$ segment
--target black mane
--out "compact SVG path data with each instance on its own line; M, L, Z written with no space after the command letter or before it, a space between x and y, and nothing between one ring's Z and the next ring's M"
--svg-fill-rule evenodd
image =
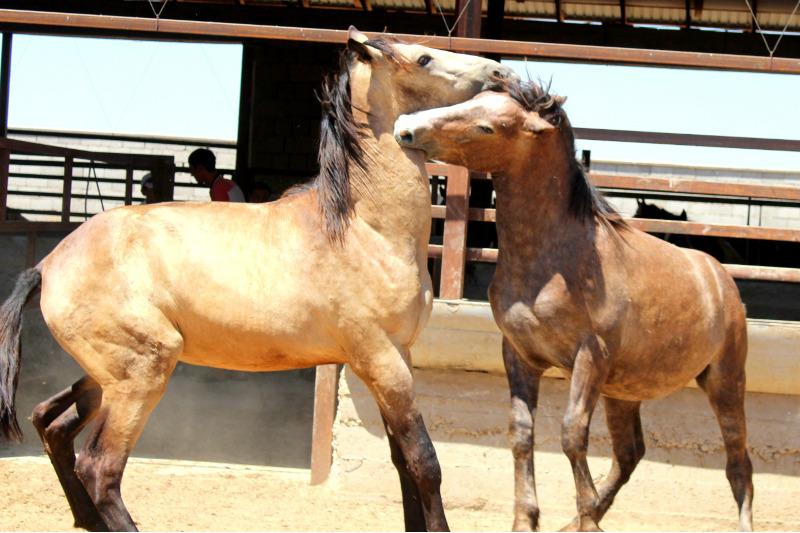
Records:
M327 235L331 241L342 242L348 227L353 208L351 176L353 168L365 170L366 157L361 142L364 136L365 125L357 123L353 117L350 87L350 66L354 60L368 61L368 59L347 48L340 54L338 71L327 76L323 82L319 99L322 109L318 156L319 174L307 187L317 191L319 207ZM370 46L382 52L388 59L400 63L400 58L388 40L381 38L365 41L364 46Z
M581 220L597 220L618 229L629 227L624 219L608 201L601 192L596 189L589 179L583 165L575 158L571 157L571 180L569 211L577 218ZM549 92L549 87L545 88L532 82L506 84L505 88L511 97L519 103L528 111L536 112L545 120L557 128L564 137L567 148L571 154L575 154L574 133L562 105L563 99Z

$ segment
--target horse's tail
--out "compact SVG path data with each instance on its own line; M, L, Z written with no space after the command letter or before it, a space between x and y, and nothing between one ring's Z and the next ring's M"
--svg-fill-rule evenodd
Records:
M20 339L22 327L22 311L30 296L41 283L41 272L36 268L30 268L22 273L18 278L12 294L5 302L0 309L0 436L7 440L22 441L22 432L17 420L15 405L15 397L20 367L21 352Z

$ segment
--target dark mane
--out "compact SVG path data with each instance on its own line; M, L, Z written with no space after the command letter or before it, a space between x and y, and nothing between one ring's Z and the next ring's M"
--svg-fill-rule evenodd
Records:
M348 227L353 208L352 187L351 179L353 167L365 171L365 155L361 142L364 135L365 125L356 123L352 111L350 84L350 66L353 60L369 60L363 57L358 58L356 52L346 48L340 55L338 71L327 76L323 82L319 99L322 110L318 154L319 174L306 188L317 190L319 207L329 240L342 242ZM364 44L382 52L390 60L402 64L402 60L389 40L382 38L367 40Z
M598 220L602 223L617 229L627 228L628 224L616 210L594 186L589 179L583 166L575 157L570 156L572 178L569 208L571 213L580 220ZM535 112L561 132L570 155L575 153L574 133L565 111L562 106L564 100L556 95L549 93L549 86L546 88L531 82L507 84L505 88L511 97L523 106L525 110Z

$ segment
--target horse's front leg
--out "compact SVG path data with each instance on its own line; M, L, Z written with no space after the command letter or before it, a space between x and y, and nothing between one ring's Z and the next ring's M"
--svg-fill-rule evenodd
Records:
M538 531L539 521L539 507L536 493L534 467L534 428L540 382L543 370L534 368L523 362L509 341L504 337L502 346L503 356L511 397L511 406L509 422L509 435L514 462L515 501L513 531Z
M398 472L401 488L404 516L405 527L406 531L423 531L427 527L418 489L416 484L410 473L409 468L395 434L391 429L385 417L382 417L390 448L392 461Z
M412 530L449 531L440 493L441 471L434 448L416 404L408 349L391 346L371 353L368 357L355 357L350 363L353 370L368 386L377 403L384 421L392 450L394 463L400 476L403 493L406 529Z
M598 335L591 335L579 347L575 358L572 375L569 400L562 426L562 449L571 462L576 488L578 519L578 529L585 531L600 530L593 516L599 502L598 494L592 480L587 461L587 453L591 418L609 369L608 353L604 342Z

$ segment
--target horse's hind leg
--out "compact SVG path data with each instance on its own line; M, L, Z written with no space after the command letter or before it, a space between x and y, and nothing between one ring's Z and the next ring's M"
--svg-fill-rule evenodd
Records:
M514 473L515 497L513 531L538 531L540 512L536 493L534 463L534 426L537 407L540 381L543 371L532 367L521 361L516 351L508 340L504 338L502 346L504 360L511 397L511 406L509 424L509 433L514 461Z
M739 518L740 528L744 531L752 531L752 501L753 497L752 466L746 447L746 427L744 403L745 391L745 375L744 366L746 351L746 343L739 342L716 361L712 362L697 379L698 384L706 393L720 426L727 457L726 474L739 510Z
M612 465L608 474L597 487L598 500L592 514L595 523L599 523L610 507L622 486L627 482L638 463L644 455L645 447L639 411L641 402L631 402L604 397L607 424L612 443ZM577 530L579 526L579 517L575 517L570 525L564 529Z
M88 377L84 377L72 386L36 406L32 415L32 421L41 439L54 467L74 517L76 527L81 527L94 531L106 531L107 527L99 515L92 501L74 471L75 463L73 440L94 416L100 404L101 390L95 381Z
M137 531L136 527L122 500L120 490L123 473L129 456L142 431L147 420L166 389L168 374L152 383L129 380L104 386L101 406L95 423L77 459L76 472L93 501L101 517L112 531Z

